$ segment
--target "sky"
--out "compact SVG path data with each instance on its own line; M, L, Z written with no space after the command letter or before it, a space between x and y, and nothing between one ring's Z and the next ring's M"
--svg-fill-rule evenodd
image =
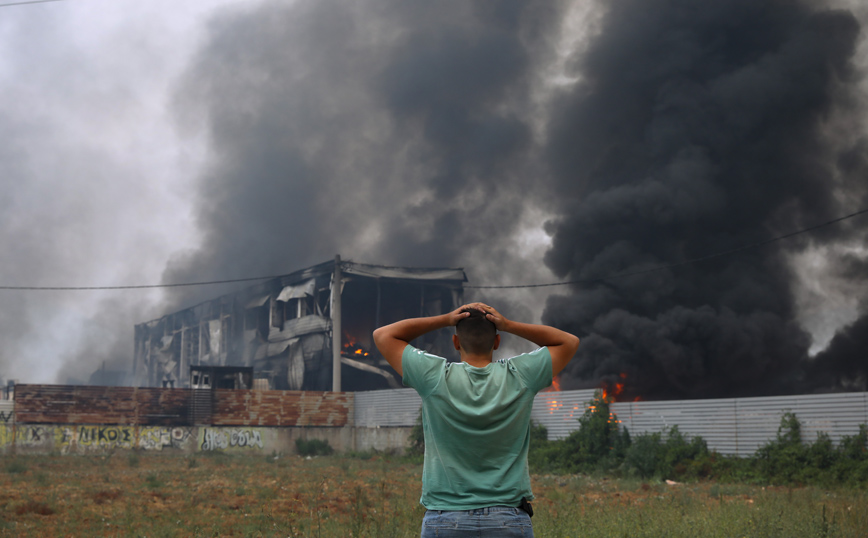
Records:
M868 207L865 109L866 9L855 2L722 1L714 8L686 0L627 1L453 2L415 4L386 0L357 2L69 0L0 8L0 122L7 142L0 152L4 194L0 201L0 286L107 286L204 281L286 273L341 255L365 263L465 267L472 285L502 285L594 279L678 262L764 240ZM564 375L570 389L630 376L636 396L698 397L865 388L866 367L858 364L858 327L866 323L864 216L746 254L630 278L542 289L468 291L515 318L551 323L579 334L585 344ZM175 290L74 291L0 291L0 378L40 384L84 380L103 362L120 367L131 362L134 325L221 294L226 288L208 286Z

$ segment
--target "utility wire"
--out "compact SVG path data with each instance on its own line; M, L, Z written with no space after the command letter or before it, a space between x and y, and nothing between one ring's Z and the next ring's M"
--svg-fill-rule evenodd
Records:
M26 1L22 1L9 3L0 3L0 7L17 6L19 5L34 4L64 1L62 0L30 0Z
M0 286L0 290L25 290L58 291L101 290L140 289L181 287L231 283L246 282L271 279L280 277L286 275L274 275L272 276L265 276L222 280L167 284L130 285L108 286L57 286L53 287L31 286Z
M700 257L637 271L619 273L606 277L537 284L503 285L478 286L466 285L463 288L474 289L507 289L548 287L575 284L595 283L653 272L722 257L738 253L749 249L761 247L772 243L821 228L868 212L868 207L845 216L780 236L728 250ZM166 288L248 282L273 279L286 275L267 276L183 283L163 284L99 286L0 286L0 290L65 291L108 290Z
M595 283L654 272L717 258L734 254L754 248L765 246L772 243L821 228L868 212L868 207L857 212L813 226L766 240L746 245L732 249L700 257L669 264L654 267L642 270L619 273L606 277L583 279L551 283L515 285L502 285L480 286L465 285L464 288L477 289L507 289L548 287L575 284L586 284Z

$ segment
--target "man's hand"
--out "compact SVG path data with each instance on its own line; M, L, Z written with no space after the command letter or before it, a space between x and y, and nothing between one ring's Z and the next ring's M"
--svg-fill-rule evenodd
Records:
M495 309L494 308L483 303L474 303L475 307L476 308L486 313L486 318L493 323L498 331L508 332L507 327L509 320Z
M437 316L406 319L376 329L373 334L375 344L380 352L387 361L399 374L403 375L402 362L403 351L409 342L429 332L445 327L454 326L460 321L470 315L467 309L476 308L475 303L460 307L449 313Z
M571 334L549 326L524 323L511 321L506 318L495 309L483 303L473 303L473 307L486 312L486 318L492 322L499 331L513 334L530 341L539 346L548 348L552 358L553 377L558 375L575 354L579 344L579 338Z
M470 315L469 309L478 308L472 304L467 304L469 305L464 305L451 312L447 315L449 326L454 326L463 319L464 319Z

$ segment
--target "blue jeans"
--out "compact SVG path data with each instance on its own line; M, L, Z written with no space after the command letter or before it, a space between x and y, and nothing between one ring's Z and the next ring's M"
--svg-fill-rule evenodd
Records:
M444 511L428 510L423 518L421 538L460 538L464 537L485 538L533 538L533 530L531 520L527 513L518 508L503 506L495 506L480 509L461 511Z

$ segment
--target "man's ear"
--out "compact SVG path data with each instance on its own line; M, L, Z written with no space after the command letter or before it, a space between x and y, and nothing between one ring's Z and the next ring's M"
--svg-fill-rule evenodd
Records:
M459 350L461 349L460 344L460 342L457 334L453 334L452 337L454 348L454 349Z
M501 340L500 334L499 333L495 335L494 344L492 350L497 350L499 347Z

